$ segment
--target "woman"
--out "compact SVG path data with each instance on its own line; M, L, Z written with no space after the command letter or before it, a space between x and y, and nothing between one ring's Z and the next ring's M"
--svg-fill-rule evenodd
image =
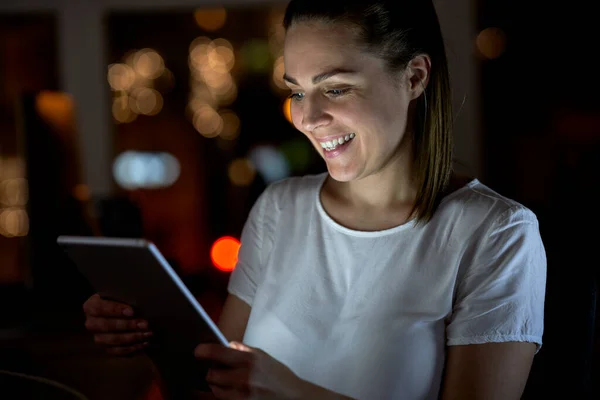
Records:
M349 1L291 0L285 15L285 79L292 92L292 116L295 127L306 135L327 164L328 174L287 179L267 188L253 208L243 232L238 265L230 278L228 298L218 325L232 342L231 349L216 345L198 345L195 357L216 361L225 367L212 369L206 377L218 399L248 398L473 399L520 399L533 358L542 341L546 259L535 215L523 206L492 191L477 180L465 180L451 174L451 96L442 36L433 4L428 0L355 0ZM100 303L94 297L87 309Z

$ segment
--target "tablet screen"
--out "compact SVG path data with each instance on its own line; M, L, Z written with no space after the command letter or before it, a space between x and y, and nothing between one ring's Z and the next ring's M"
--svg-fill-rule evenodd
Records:
M176 353L188 353L193 354L193 350L198 344L207 342L218 343L228 346L228 341L221 332L153 243L143 239L61 236L57 241L98 293L103 297L131 305L134 309L137 317L148 320L154 335L152 341L163 350Z

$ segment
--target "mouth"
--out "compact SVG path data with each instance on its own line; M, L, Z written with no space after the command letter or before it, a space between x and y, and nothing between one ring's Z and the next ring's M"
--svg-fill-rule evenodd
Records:
M343 146L354 139L356 135L352 133L340 136L327 141L321 141L319 142L324 151L329 152L333 151L342 146Z

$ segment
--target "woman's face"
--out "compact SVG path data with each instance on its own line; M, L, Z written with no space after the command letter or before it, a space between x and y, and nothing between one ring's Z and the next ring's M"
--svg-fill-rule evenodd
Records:
M384 60L360 50L353 30L340 24L311 23L294 23L287 32L284 50L285 80L292 92L291 113L294 126L307 136L324 159L330 174L335 180L346 182L367 177L387 168L393 168L393 164L405 156L411 157L411 145L408 139L407 126L409 104L414 95L414 90L406 73L402 72L393 75L388 72Z

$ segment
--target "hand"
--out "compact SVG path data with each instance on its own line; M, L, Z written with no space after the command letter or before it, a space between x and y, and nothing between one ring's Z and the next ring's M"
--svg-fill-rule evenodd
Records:
M217 399L277 399L302 398L299 394L303 391L306 383L299 378L288 368L261 350L247 346L238 342L231 342L229 348L218 344L201 344L196 347L194 354L199 359L213 361L218 367L211 368L206 377L208 383Z
M86 318L85 325L88 330L93 333L95 342L106 347L106 351L110 354L117 355L128 355L143 349L149 344L148 340L152 335L148 328L148 322L144 320L133 318L134 314L133 310L129 305L103 299L98 294L94 294L84 303L83 308Z

